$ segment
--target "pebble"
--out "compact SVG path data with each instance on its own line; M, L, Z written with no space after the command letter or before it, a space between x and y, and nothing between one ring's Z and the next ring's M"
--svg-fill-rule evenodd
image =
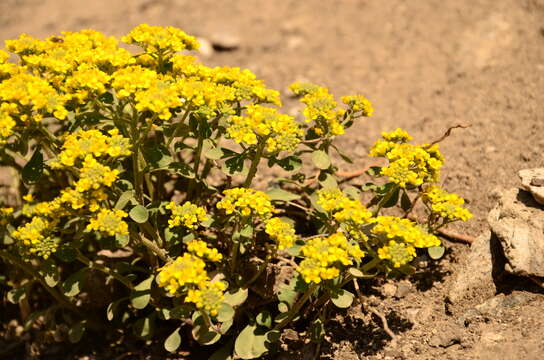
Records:
M389 283L387 283L383 285L382 290L383 295L384 295L388 297L392 297L396 294L397 290L397 286L396 285Z
M219 51L233 51L239 48L241 43L240 37L232 32L224 31L213 33L210 37L210 41L214 50Z

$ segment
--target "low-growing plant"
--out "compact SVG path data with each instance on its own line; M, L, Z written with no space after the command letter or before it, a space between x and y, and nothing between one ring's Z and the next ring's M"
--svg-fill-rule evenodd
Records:
M175 28L139 25L121 40L139 50L130 51L120 47L116 39L91 30L64 33L43 40L24 35L6 42L6 49L19 58L13 63L8 52L0 51L0 166L13 169L16 197L6 198L0 212L0 257L5 262L3 287L11 288L6 298L13 303L26 302L28 311L21 311L28 327L39 319L44 329L55 330L60 323L69 324L69 341L78 342L86 330L120 329L123 336L129 328L139 338L163 341L167 351L176 352L182 342L195 341L202 345L214 345L212 359L258 358L275 349L284 329L296 323L307 327L306 337L318 343L324 335L330 306L349 308L356 296L348 290L352 283L382 275L408 273L419 248L443 252L436 231L447 223L471 217L459 196L447 193L437 185L444 160L436 144L413 145L407 132L399 129L386 133L373 145L369 156L386 158L383 166L368 169L370 182L363 186L344 186L335 175L337 169L330 155L351 161L333 142L355 122L374 113L370 102L363 95L342 96L340 106L327 89L310 83L294 83L290 88L304 105L301 120L281 112L280 92L268 88L249 71L227 67L207 67L183 52L199 49L196 39ZM421 203L428 216L420 225L409 218L416 203ZM253 189L258 170L266 171L270 188ZM399 208L395 216L383 214L385 208Z

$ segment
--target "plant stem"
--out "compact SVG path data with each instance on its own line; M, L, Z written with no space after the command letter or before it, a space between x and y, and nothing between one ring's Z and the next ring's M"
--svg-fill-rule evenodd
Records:
M266 144L267 143L263 142L262 143L258 145L254 158L252 160L251 165L243 186L246 188L250 187L253 179L257 171L257 169L260 159L262 156Z
M391 189L379 202L377 205L377 207L375 211L374 209L373 216L375 217L377 216L379 212L387 201L389 201L393 195L398 189L398 185L396 185L391 188Z
M164 263L168 262L172 259L167 255L165 250L161 249L152 241L148 239L140 234L138 234L140 242L146 247L150 250L163 261L166 262Z
M77 306L70 302L64 295L54 288L48 286L44 279L30 266L20 260L6 251L0 250L0 257L6 261L10 262L28 274L32 279L36 279L52 297L56 299L59 305L69 309L80 315L84 318Z
M293 307L289 312L286 318L281 321L280 323L275 326L273 330L279 330L286 326L297 314L302 306L303 306L310 297L317 287L319 285L312 283L300 299L295 303Z
M119 274L107 267L101 264L95 262L91 260L86 257L77 249L77 259L82 263L88 266L89 268L98 270L106 274L111 276L120 282L124 285L129 289L132 290L133 286L129 279L120 274Z
M191 110L191 106L189 105L186 111L183 116L178 123L172 134L172 135L169 139L166 145L167 148L169 148L174 139L179 135L179 131L180 131L183 124L189 114Z

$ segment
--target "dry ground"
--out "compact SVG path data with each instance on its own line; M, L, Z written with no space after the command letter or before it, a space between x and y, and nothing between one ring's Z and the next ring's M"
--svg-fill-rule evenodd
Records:
M272 87L283 90L294 80L307 79L327 86L338 96L357 92L365 94L375 104L375 116L359 124L339 142L357 159L347 169L360 168L368 164L367 149L382 131L401 127L409 131L419 143L434 140L448 127L459 123L472 125L469 129L456 131L441 146L448 161L442 176L447 188L464 196L476 217L456 230L478 236L486 227L485 217L494 203L489 195L495 186L510 187L518 185L516 172L523 168L542 166L544 115L544 0L345 0L267 1L245 0L105 0L83 1L55 0L1 0L0 5L0 40L14 38L23 31L36 36L47 36L60 31L93 28L112 35L121 35L139 23L177 26L190 33L209 39L219 32L239 38L241 48L232 52L214 53L203 60L209 64L233 65L250 68ZM449 256L435 268L434 288L424 281L422 285L412 278L414 289L401 299L376 293L376 301L381 309L389 314L400 337L392 343L356 309L338 319L343 326L336 330L325 348L325 356L341 359L371 358L440 359L542 359L544 320L542 314L543 296L530 287L508 295L515 306L507 306L469 324L458 316L445 313L444 290L468 250L462 246L454 246ZM437 334L457 334L452 344L437 339ZM298 105L286 97L287 106L294 112Z

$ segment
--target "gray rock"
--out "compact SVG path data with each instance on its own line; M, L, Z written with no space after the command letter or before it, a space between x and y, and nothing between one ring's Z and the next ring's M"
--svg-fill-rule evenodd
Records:
M388 296L386 297L391 297L395 295L397 290L397 286L391 283L387 283L383 285L382 290L383 295Z
M239 36L231 32L227 31L219 31L214 33L210 36L210 40L214 50L219 51L232 51L238 49L240 46L241 41Z
M398 283L397 288L397 289L394 296L399 299L405 297L412 289L412 285L410 282L406 281L402 281Z
M532 169L528 169L522 170L518 172L518 176L520 177L523 189L530 192L535 200L540 204L544 204L544 168L536 168Z
M500 192L498 204L488 215L488 222L493 233L499 240L508 264L506 270L516 275L544 277L544 212L527 192L515 188Z
M458 271L448 291L448 300L455 304L466 298L482 297L487 298L494 296L496 290L492 275L493 267L492 243L491 232L487 230L477 238L475 242L471 245L471 250L467 257L465 262Z

